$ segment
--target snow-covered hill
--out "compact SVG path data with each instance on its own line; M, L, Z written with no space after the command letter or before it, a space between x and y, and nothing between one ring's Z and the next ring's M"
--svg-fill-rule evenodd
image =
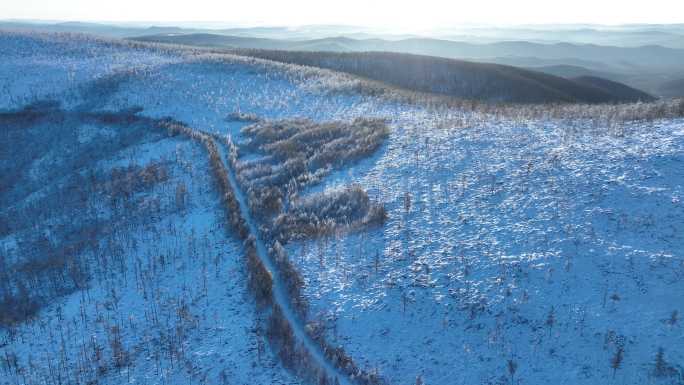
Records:
M274 173L288 162L251 143L257 130L244 130L252 116L272 122L336 122L353 125L356 118L379 118L389 126L389 135L374 152L320 170L307 185L288 186L282 210L288 211L337 194L351 184L389 213L383 225L342 228L285 244L287 255L304 279L303 294L309 310L294 330L322 330L329 344L342 347L360 369L396 384L499 384L683 383L684 327L681 319L684 288L684 119L598 124L585 120L517 119L399 101L362 93L361 82L344 75L244 58L92 39L84 36L0 33L0 109L2 122L0 212L0 301L18 314L0 318L0 384L86 383L247 384L294 383L303 380L284 368L263 327L266 316L248 290L243 241L227 222L204 146L182 135L169 136L160 123L172 119L200 132L229 135L237 145L238 157L224 166L241 171L261 162ZM272 217L242 212L266 243ZM236 188L247 194L253 186L241 173Z
M390 219L383 229L290 246L290 254L306 278L307 295L328 329L329 337L345 346L358 359L376 364L392 383L406 383L406 379L421 376L428 383L442 384L517 383L539 384L656 383L653 366L658 349L663 347L666 360L681 374L684 358L681 310L684 287L684 208L682 201L684 178L684 121L630 124L622 137L594 131L567 136L565 126L551 122L505 122L462 129L427 129L410 121L399 120L385 150L374 159L328 180L329 185L355 180L387 204ZM623 349L624 358L615 374L610 364L618 349ZM517 366L514 376L508 372L509 361ZM677 383L682 378L674 376L663 381Z

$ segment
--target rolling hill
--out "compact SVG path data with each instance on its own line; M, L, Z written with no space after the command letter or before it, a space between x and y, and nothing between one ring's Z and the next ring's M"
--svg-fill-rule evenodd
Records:
M607 95L614 95L619 96L622 100L641 101L647 101L652 99L652 97L646 93L628 86L622 83L595 76L582 76L573 78L572 80L577 83L596 88Z
M411 102L361 92L364 82L340 73L229 54L137 44L82 35L0 33L0 254L0 384L313 384L368 385L411 384L574 384L679 385L684 374L681 294L684 290L683 232L684 102L669 107L666 101L620 105L536 105L493 108L497 113L418 98ZM491 78L524 95L567 98L627 91L612 82L585 76L570 80L511 67L395 53L337 53L253 51L258 54L328 66L441 91L491 92ZM419 74L407 79L397 67Z
M524 67L530 70L542 72L552 75L567 78L573 78L583 76L593 76L616 81L623 82L624 75L610 72L594 70L582 66L574 65L560 64L558 65L532 66Z
M684 61L684 49L676 49L655 45L631 47L606 46L591 44L552 43L554 44L521 41L503 41L484 44L420 37L392 40L375 38L357 39L342 36L311 39L268 39L207 33L190 33L186 34L158 34L135 37L132 40L170 43L219 48L245 48L282 49L300 51L310 50L323 51L382 51L408 53L460 59L473 59L479 61L503 62L530 58L539 66L563 63L568 64L582 63L587 67L612 71L647 71L679 69Z
M678 78L681 71L680 63L684 62L684 50L653 45L634 47L605 46L589 44L545 43L522 41L498 41L485 44L418 37L391 40L376 38L357 39L343 36L308 39L283 39L250 37L245 35L233 36L210 33L169 33L140 36L131 39L139 41L155 42L223 49L261 49L303 51L356 52L381 51L433 56L522 67L562 77L571 78L579 76L596 76L623 83L633 88L640 89L657 96L669 97L668 92L660 93L660 86L664 80Z
M660 97L672 97L673 93L660 87L664 82L681 77L681 64L684 60L684 30L681 25L635 25L613 26L569 25L522 26L501 28L473 27L438 29L422 36L360 27L332 25L313 25L290 28L281 26L259 27L232 27L215 23L161 25L137 23L115 24L72 22L55 23L36 21L7 20L0 22L0 29L23 31L85 33L99 36L190 45L226 49L270 49L304 51L356 52L361 51L383 51L435 56L524 67L544 67L540 71L563 77L597 76L622 83ZM588 73L565 75L555 67L575 66L587 68Z
M668 81L661 85L659 91L664 95L670 97L684 97L684 78L679 78L681 79L676 79Z
M613 103L654 100L652 96L623 84L593 76L589 79L568 79L540 72L491 63L482 63L432 56L408 54L393 52L353 52L359 40L344 38L320 39L294 42L282 40L233 37L208 34L193 34L189 35L159 35L134 39L139 41L169 43L236 50L238 54L294 64L306 65L349 73L414 91L435 93L463 99L493 102L538 103L578 102L583 103ZM370 46L381 47L386 41L376 39L364 41Z
M510 66L486 63L481 63L427 56L384 52L344 53L262 50L243 50L237 52L241 54L281 62L311 66L339 71L379 81L408 90L446 95L462 99L493 102L532 103L612 103L654 100L652 96L623 84L595 77L583 77L576 79L567 79L551 75Z

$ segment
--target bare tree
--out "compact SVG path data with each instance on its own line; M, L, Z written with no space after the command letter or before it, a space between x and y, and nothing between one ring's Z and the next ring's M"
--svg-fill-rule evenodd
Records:
M668 322L669 325L673 326L677 324L679 319L678 310L674 310L671 314L670 317L667 322Z
M556 321L555 316L555 310L553 306L552 306L545 322L549 329L549 334L551 333L551 329L552 329Z
M610 365L613 370L613 379L615 376L616 372L621 366L623 359L624 352L624 348L622 346L618 346L618 347L615 354L611 359Z
M514 376L517 370L518 366L517 362L510 358L507 362L507 367L510 378L511 385L514 381Z

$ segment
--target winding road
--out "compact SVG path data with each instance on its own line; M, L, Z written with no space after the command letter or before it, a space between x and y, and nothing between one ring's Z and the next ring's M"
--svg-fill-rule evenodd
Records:
M328 360L321 347L306 331L305 323L294 310L288 296L284 281L277 266L271 257L258 229L257 223L252 216L245 196L238 183L230 158L230 153L226 145L218 140L217 147L228 172L229 183L239 204L241 215L247 224L250 234L254 237L258 257L271 274L273 279L273 300L282 310L283 314L293 331L296 340L307 350L317 366L322 369L333 383L337 380L339 384L353 385L353 381Z

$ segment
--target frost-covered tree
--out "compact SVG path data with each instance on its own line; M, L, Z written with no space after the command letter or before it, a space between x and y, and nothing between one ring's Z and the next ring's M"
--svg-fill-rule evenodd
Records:
M404 208L407 214L410 211L411 207L411 194L408 192L406 192L404 196Z
M549 334L556 322L555 314L555 310L554 306L552 306L547 316L545 323L546 325L549 329Z
M665 376L667 372L668 366L664 358L664 349L661 347L659 347L655 358L654 367L654 375L657 377L661 377Z
M507 368L510 379L511 384L513 384L514 378L514 376L517 370L518 366L517 362L510 358L507 362Z
M624 353L624 349L622 346L618 346L616 351L612 358L611 357L610 365L613 370L613 377L615 377L616 371L621 367L623 360Z
M678 323L679 317L678 310L674 310L671 314L669 319L668 320L668 324L672 326L676 325Z

